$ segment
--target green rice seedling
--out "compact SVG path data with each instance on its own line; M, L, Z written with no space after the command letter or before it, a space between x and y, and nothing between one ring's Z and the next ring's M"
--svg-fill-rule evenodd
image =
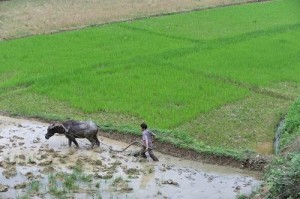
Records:
M148 170L149 175L150 174L154 172L154 168L152 167L151 166Z
M69 191L78 189L79 187L76 183L76 179L77 181L76 177L74 180L74 177L71 175L66 175L63 181L63 185L68 191L69 189Z
M93 175L87 175L81 174L83 175L79 176L79 180L83 182L92 182L93 178Z
M17 196L17 199L28 199L32 198L28 195L30 194L26 194L22 196Z
M73 167L73 173L76 174L81 174L83 172L82 165L77 165Z
M102 197L100 193L97 193L96 198L101 199L102 199Z
M68 192L60 186L59 187L60 182L59 177L61 180L63 176L62 173L57 173L55 174L51 174L48 178L49 183L48 190L50 194L55 196L57 197L61 197Z
M123 178L120 176L117 177L113 180L112 185L114 186L123 181Z
M134 189L130 187L129 188L128 180L124 180L121 176L117 177L113 180L113 181L111 185L112 189L119 192L130 192Z
M112 24L57 34L41 35L25 38L0 42L0 108L15 113L34 116L66 118L71 116L83 118L90 116L105 127L126 133L139 134L137 127L141 121L147 121L150 127L157 130L159 139L170 142L181 147L194 149L198 151L206 151L237 153L233 151L253 150L260 151L259 146L272 146L273 132L279 117L291 104L299 92L300 55L300 16L298 0L276 0L266 3L257 3L218 8ZM264 106L257 103L257 95Z
M29 192L33 194L38 193L39 193L40 189L40 182L38 181L32 181L29 186L31 186L29 188Z

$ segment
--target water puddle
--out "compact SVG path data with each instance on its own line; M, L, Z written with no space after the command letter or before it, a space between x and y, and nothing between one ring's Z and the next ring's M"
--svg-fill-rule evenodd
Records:
M154 162L150 159L135 158L131 153L140 149L135 146L130 147L127 151L120 153L110 151L108 145L117 150L121 150L129 144L99 136L99 140L104 143L97 147L91 148L89 141L85 139L77 139L80 149L67 147L67 137L56 135L47 140L44 138L49 124L33 121L0 116L0 198L19 198L25 195L36 198L52 198L58 194L64 194L64 198L170 198L174 199L181 198L193 198L230 199L242 194L247 195L261 184L258 173L234 168L207 164L177 158L155 152L160 162ZM79 164L82 169L81 173L74 172ZM66 179L78 180L76 186ZM37 183L39 187L33 191Z

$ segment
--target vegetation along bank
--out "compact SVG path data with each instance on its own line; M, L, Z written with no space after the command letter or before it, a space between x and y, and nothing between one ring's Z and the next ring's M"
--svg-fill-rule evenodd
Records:
M172 150L185 149L191 154L202 154L209 159L219 159L223 163L227 157L238 164L258 162L265 166L266 159L259 159L264 155L272 156L274 149L273 144L276 128L282 118L286 118L286 126L281 139L282 158L290 160L292 165L285 165L284 168L294 168L298 161L297 142L297 119L298 111L294 108L287 114L290 107L296 107L300 89L299 76L300 69L299 54L300 19L299 2L295 0L276 0L270 2L247 4L215 8L103 25L74 31L32 36L18 39L4 40L0 42L0 100L0 109L12 115L22 115L50 120L81 119L91 119L101 126L102 131L125 136L132 135L135 140L140 135L139 124L145 120L158 136L158 141L164 146L171 146ZM287 143L295 145L296 152L285 149ZM279 176L271 170L269 181ZM274 184L275 187L283 186Z

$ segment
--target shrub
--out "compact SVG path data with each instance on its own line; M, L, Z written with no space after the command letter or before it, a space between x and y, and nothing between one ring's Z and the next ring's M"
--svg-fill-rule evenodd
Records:
M270 188L268 195L268 198L274 198L281 199L286 198L293 199L300 198L300 154L299 154L293 153L295 154L290 154L286 157L281 157L275 160L275 161L266 173L266 181Z
M281 137L280 148L282 149L288 146L296 137L300 135L300 97L293 105L290 109L285 119L285 124Z
M291 134L289 133L294 133L296 131L300 128L300 98L299 98L292 107L287 116L286 121L285 132Z

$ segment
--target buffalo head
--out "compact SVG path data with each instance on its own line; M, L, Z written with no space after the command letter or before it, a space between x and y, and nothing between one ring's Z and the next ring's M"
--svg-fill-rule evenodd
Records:
M63 134L67 131L66 130L63 126L64 125L58 124L60 125L54 124L52 124L48 127L47 132L45 136L46 139L48 139L54 135L56 133Z

